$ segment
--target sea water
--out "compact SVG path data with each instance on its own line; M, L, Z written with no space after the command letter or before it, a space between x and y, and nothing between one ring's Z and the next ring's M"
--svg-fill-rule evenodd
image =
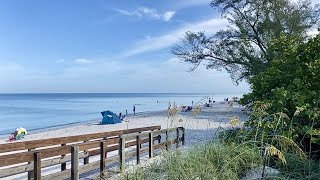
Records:
M184 105L191 105L193 100L194 104L200 101L203 103L208 101L209 96L212 100L221 101L225 98L240 97L242 94L231 94L177 93L31 93L25 94L19 93L15 94L0 94L0 134L6 134L12 132L19 127L23 127L28 130L32 130L83 122L87 122L91 120L98 120L102 118L100 111L110 110L118 114L122 112L124 115L127 109L129 115L133 113L133 104L136 108L136 113L151 111L164 110L168 108L169 103L176 103L177 106Z

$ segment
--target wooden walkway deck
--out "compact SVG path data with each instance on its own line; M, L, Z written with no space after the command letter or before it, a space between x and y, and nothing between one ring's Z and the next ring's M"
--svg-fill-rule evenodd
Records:
M82 135L47 139L0 144L0 178L8 177L23 173L28 173L28 179L64 179L68 178L75 179L79 179L79 175L96 169L100 169L100 173L106 169L106 165L117 162L119 163L119 170L124 172L126 165L126 159L136 157L136 162L140 164L140 157L142 153L148 152L150 158L154 157L154 150L161 148L168 150L171 144L176 144L177 148L181 142L185 144L185 129L181 127L169 129L163 129L159 126L151 126L147 127L139 128ZM56 166L61 165L60 171L49 174L42 175L42 169L48 167ZM90 162L90 157L100 156L100 161ZM117 155L107 156L111 151L118 151ZM83 158L83 166L78 162ZM71 163L71 167L67 169L67 163ZM145 146L141 145L148 144Z

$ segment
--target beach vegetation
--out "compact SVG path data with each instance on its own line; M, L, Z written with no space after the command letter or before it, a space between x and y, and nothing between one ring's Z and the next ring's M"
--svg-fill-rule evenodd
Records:
M290 37L283 36L278 40L273 41L272 50L273 48L276 57L266 70L250 80L252 92L245 95L241 100L242 104L247 105L251 113L246 125L252 133L259 130L259 133L264 136L277 135L284 136L291 139L298 144L304 151L308 152L309 156L316 156L320 157L320 103L320 85L319 81L320 75L320 35L306 41L297 43L298 39Z
M185 179L240 179L244 174L247 171L262 164L262 158L261 158L258 150L245 145L229 144L224 144L217 142L210 142L204 145L192 148L187 151L182 151L180 150L164 153L162 158L158 160L158 162L151 163L145 166L137 167L133 171L122 174L120 179L128 180L131 179L174 179L178 180Z

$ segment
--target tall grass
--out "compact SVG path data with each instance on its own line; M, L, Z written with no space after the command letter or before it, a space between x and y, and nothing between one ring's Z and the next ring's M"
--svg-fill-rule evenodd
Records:
M280 176L284 179L292 179L299 180L303 179L314 180L320 180L320 161L316 161L308 159L302 158L301 156L294 154L286 154L287 165L283 165L282 163L278 163L277 166L280 170L281 171L281 175Z
M131 172L122 174L120 179L126 180L133 179L141 180L144 179L175 179L179 180L190 179L231 179L238 179L243 176L245 172L262 164L262 160L258 150L244 145L228 144L223 144L219 142L211 142L206 144L183 152L179 150L179 151L165 153L160 162L150 164L144 167L138 167Z

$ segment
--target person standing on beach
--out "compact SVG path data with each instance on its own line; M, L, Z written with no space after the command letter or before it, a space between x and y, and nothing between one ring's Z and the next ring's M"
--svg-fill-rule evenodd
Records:
M128 111L126 109L126 117L128 115Z
M135 109L136 111L135 105L133 105L133 109L134 115L135 117Z

